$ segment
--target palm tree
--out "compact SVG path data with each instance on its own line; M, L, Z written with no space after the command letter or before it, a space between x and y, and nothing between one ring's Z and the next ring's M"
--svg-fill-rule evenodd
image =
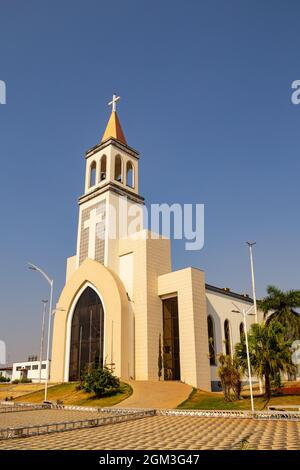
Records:
M285 292L274 286L270 285L267 289L268 296L258 301L258 307L264 314L267 326L274 321L280 322L286 329L287 334L289 338L294 339L299 338L300 334L300 318L299 313L294 309L300 308L300 290L291 290Z
M285 329L282 324L275 320L267 324L253 324L248 334L249 354L252 371L257 377L264 378L265 382L265 396L268 400L271 396L271 379L279 372L295 373L295 366L292 362L292 351L291 347L292 341L287 338ZM245 336L243 336L241 342L235 345L235 356L241 367L242 373L247 372L247 358L245 340Z

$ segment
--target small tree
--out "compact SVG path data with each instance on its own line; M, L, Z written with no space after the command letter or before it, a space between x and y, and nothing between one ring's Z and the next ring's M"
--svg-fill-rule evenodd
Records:
M106 366L102 368L98 366L93 366L86 374L83 379L83 384L82 386L84 390L90 393L94 393L97 397L101 397L106 393L117 392L120 388L120 382L118 378L113 375L111 370Z
M219 354L218 356L219 364L220 364L217 372L220 379L222 388L224 395L226 401L230 401L240 399L241 385L241 376L238 361L234 358L229 355Z
M158 360L158 377L160 381L162 374L163 361L162 357L161 342L161 333L159 336L159 343Z
M292 362L292 349L291 347L292 341L287 339L286 330L281 323L274 320L268 324L253 324L248 334L249 354L252 371L259 377L265 379L265 398L268 399L271 397L271 380L277 376L280 372L295 373L295 366ZM240 364L242 372L246 372L248 368L247 363L247 358L245 341L245 337L242 337L242 341L235 346L236 353L236 357Z

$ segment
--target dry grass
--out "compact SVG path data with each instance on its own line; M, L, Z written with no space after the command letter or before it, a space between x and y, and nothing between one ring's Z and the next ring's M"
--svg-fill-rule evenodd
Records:
M20 396L24 396L33 392L36 392L43 389L45 385L41 384L26 383L22 384L11 384L7 383L5 384L0 384L0 400L5 400L6 397L11 397L16 398Z
M60 400L66 405L90 406L101 407L112 406L117 404L127 398L132 394L132 388L127 384L122 381L120 391L112 395L108 395L102 398L96 398L90 394L82 390L76 390L78 383L65 383L51 386L48 391L48 400L53 401ZM38 391L24 395L19 395L16 401L24 401L32 403L42 403L44 399L44 390L43 388Z
M247 391L243 392L242 399L232 402L225 402L222 392L208 392L196 389L194 389L191 393L187 400L180 404L177 408L192 409L221 409L228 410L233 409L251 410L251 403ZM272 396L270 400L266 400L263 396L254 396L254 405L256 410L261 410L265 409L270 405L277 405L281 406L288 405L300 405L300 395L280 395L276 396Z

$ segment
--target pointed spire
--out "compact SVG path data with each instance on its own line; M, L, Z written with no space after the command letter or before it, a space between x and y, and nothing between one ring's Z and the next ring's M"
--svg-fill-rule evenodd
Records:
M116 104L120 97L115 94L113 94L113 99L107 104L112 106L112 112L105 131L101 141L102 142L112 137L121 142L125 144L126 144L126 140L116 111Z
M110 118L103 136L101 142L103 142L108 139L112 137L126 145L126 141L120 122L116 111L112 111Z

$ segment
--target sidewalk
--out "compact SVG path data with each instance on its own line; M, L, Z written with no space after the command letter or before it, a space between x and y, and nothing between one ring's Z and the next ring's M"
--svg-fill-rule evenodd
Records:
M192 390L192 386L174 381L131 381L125 380L133 389L133 393L129 398L114 406L120 408L175 408L188 397Z

